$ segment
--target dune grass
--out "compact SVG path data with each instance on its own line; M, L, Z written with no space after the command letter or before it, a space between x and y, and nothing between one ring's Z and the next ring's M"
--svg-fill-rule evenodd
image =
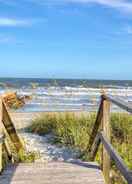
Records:
M74 113L44 113L38 118L34 119L28 131L36 133L40 135L44 135L48 133L52 133L55 135L56 139L55 138L55 143L59 143L76 148L80 150L80 156L82 152L83 154L83 158L80 158L87 160L88 156L87 149L88 144L90 135L96 118L96 113L89 113L85 114L81 113L78 115ZM113 145L119 153L121 157L125 160L126 165L131 169L132 169L132 116L126 113L112 113L111 116L111 140ZM98 161L98 156L97 159Z
M36 161L36 160L40 158L40 156L39 152L35 151L30 150L32 151L30 151L26 149L26 142L21 136L21 140L23 144L24 149L20 149L18 153L15 147L8 134L6 136L6 139L5 139L9 146L11 154L12 154L12 158L11 161L13 158L13 162L18 163L32 163ZM3 167L5 167L8 163L7 154L5 149L3 149Z
M18 162L21 163L31 163L35 162L35 160L39 159L40 156L38 155L40 154L34 151L30 151L20 150L18 154Z
M74 147L79 148L81 152L82 151L85 150L88 144L89 137L90 133L90 131L95 120L96 116L95 114L90 114L86 116L82 114L77 116L73 113L50 113L47 113L43 114L38 118L34 120L33 120L32 124L29 128L28 130L31 132L32 132L36 133L40 135L44 135L48 133L53 133L56 137L58 143L60 143Z

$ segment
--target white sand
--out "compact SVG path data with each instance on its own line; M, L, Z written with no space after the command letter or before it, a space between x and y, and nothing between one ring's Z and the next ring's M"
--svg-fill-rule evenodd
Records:
M35 134L29 133L23 133L21 134L24 139L26 143L26 147L27 151L34 151L39 153L40 154L40 158L35 162L49 162L54 160L55 161L69 161L73 159L77 159L78 155L79 157L79 152L76 150L71 149L67 147L62 146L62 147L57 146L50 143L51 139L53 139L53 136L49 135L44 136L40 136Z

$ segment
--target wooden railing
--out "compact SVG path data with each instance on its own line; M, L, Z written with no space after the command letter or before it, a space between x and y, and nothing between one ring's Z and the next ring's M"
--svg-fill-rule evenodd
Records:
M99 148L99 146L102 142L102 146L103 145L101 158L102 164L102 168L104 175L106 183L106 184L110 184L111 183L110 179L111 161L112 160L114 161L117 168L124 177L128 183L128 184L132 184L132 171L129 170L125 164L123 160L115 150L111 144L110 141L110 104L112 103L116 105L130 113L132 113L132 106L131 106L126 102L122 101L121 99L112 97L113 96L102 95L100 105L95 123L92 131L91 136L89 140L88 149L89 157L91 161L94 161Z
M13 123L8 112L6 105L3 100L4 99L0 98L0 173L1 173L5 166L8 162L14 162L13 153L11 152L13 152L11 147L13 146L13 148L16 154L18 154L21 149L23 149L23 145L17 133Z
M0 173L2 171L3 167L3 157L2 159L3 155L3 153L2 155L3 151L3 147L4 141L4 136L2 135L0 135Z

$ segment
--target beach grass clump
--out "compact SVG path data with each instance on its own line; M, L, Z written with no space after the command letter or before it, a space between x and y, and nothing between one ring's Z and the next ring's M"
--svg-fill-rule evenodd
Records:
M45 113L40 116L40 117L35 119L32 123L28 130L31 132L38 133L36 134L43 135L49 133L50 133L54 134L57 138L55 141L62 144L67 145L78 148L82 151L86 149L87 147L91 129L96 117L95 113L90 113L86 115L84 114L80 114L76 115L75 113Z
M23 149L22 147L18 152L16 149L13 143L7 133L6 138L5 140L9 147L11 155L8 155L7 154L6 149L3 149L3 167L5 167L8 163L8 161L12 161L16 163L31 163L36 162L34 161L40 158L40 156L39 152L26 149L26 143L24 139L22 137L21 140L23 145ZM7 157L9 156L9 158Z
M35 160L39 159L39 154L38 153L34 151L30 151L20 150L18 154L18 162L21 163L31 163L35 162Z
M32 124L28 129L29 132L33 132L39 134L39 135L43 135L53 132L53 130L57 129L56 128L56 124L57 118L54 114L48 115L50 114L44 114L46 115L41 115L40 117L33 120L32 123Z
M132 169L132 116L126 113L113 113L111 117L111 126L112 130L111 137L112 143L114 147L118 151L120 155L123 159L129 168Z

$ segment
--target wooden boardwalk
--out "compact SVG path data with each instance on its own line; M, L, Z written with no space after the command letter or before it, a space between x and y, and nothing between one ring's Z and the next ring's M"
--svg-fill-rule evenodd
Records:
M99 167L96 163L92 162L87 163L79 161L74 162L70 163L63 162L59 162L39 163L25 164L11 165L6 168L0 177L0 184L63 184L93 184L91 183L98 184L105 184L102 172ZM22 129L28 127L30 124L31 120L42 114L40 113L11 113L11 116L13 120L15 126L17 130Z
M94 162L87 162L75 161L65 162L53 161L45 163L33 163L29 164L25 163L20 163L16 165L13 161L14 160L12 151L10 148L10 143L7 138L10 138L18 157L19 150L25 150L17 130L15 129L20 130L29 126L30 125L30 121L40 114L36 113L32 114L32 113L27 114L27 113L20 114L20 113L17 114L9 113L3 100L0 101L0 120L1 124L0 131L0 184L106 184L110 184L111 182L110 174L111 166L111 160L113 160L117 168L120 172L128 184L132 184L132 172L126 165L124 161L113 147L110 141L110 104L113 103L118 106L125 110L129 113L132 113L132 106L129 104L117 98L116 99L111 96L102 95L100 104L95 123L92 130L89 141L88 145L87 150L89 156L89 160ZM99 167L94 161L100 144L104 145L102 148L101 159L102 171ZM4 155L7 166L5 168L4 160ZM7 165L10 161L12 165ZM100 131L100 126L101 128L102 131Z
M86 163L76 162L71 163L59 162L50 162L45 164L40 163L24 164L14 165L8 166L0 177L0 184L104 184L104 179L101 171L97 165L96 163Z

